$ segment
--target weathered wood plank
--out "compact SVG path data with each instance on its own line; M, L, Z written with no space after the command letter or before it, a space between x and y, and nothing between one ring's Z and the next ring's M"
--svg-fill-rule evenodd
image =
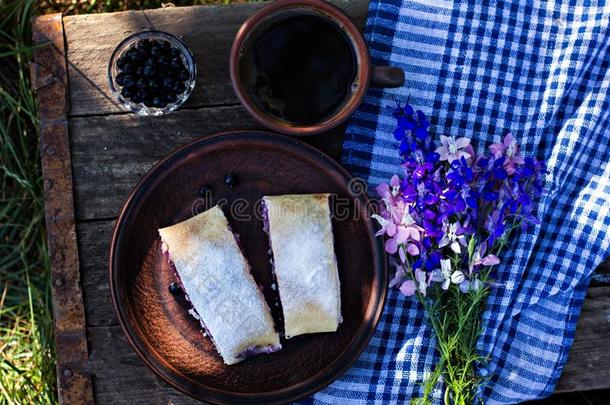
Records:
M197 84L185 107L190 108L206 106L239 103L230 84L228 64L230 48L235 34L241 25L249 16L262 7L264 3L236 4L227 6L171 7L162 9L104 14L70 16L64 20L68 52L70 91L70 116L110 114L123 111L113 98L108 87L106 74L107 64L114 49L123 38L135 32L145 29L154 29L168 32L181 37L193 52L198 67ZM348 12L359 26L364 26L368 5L368 1L338 0L334 2Z
M70 120L70 131L75 193L76 213L78 219L112 218L117 216L124 201L139 179L160 159L179 147L199 137L225 131L259 128L249 117L241 106L207 108L192 110L181 110L164 117L135 117L130 114L74 118ZM307 137L304 141L315 146L335 159L339 159L343 135L343 126L333 132Z
M90 350L89 361L89 368L93 378L94 393L97 404L157 404L162 405L171 404L176 405L199 404L201 403L182 394L154 375L140 359L132 349L119 326L88 328L87 333Z
M117 216L120 209L129 192L143 175L161 158L175 149L201 136L241 128L252 128L254 124L241 107L221 107L198 110L182 110L164 117L138 117L128 114L71 119L70 124L71 145L74 177L77 219L105 218Z
M559 383L556 388L556 392L564 392L603 389L608 389L610 378L610 351L607 344L610 340L610 286L599 286L597 287L590 287L587 293L578 323L574 342L570 351L567 363L564 369Z
M108 266L109 252L109 245L115 221L95 221L97 222L81 223L77 225L78 245L80 256L81 281L85 306L86 326L103 326L118 325L118 321L112 304L109 286Z
M53 320L57 357L57 375L58 399L61 404L84 404L94 401L91 380L86 368L87 350L85 331L85 317L81 287L79 282L80 278L73 197L73 189L67 119L68 104L67 72L62 14L53 14L35 18L32 22L32 40L36 45L31 66L31 81L38 105L38 116L40 120L40 143L42 174L44 181L44 193L45 217L52 276Z

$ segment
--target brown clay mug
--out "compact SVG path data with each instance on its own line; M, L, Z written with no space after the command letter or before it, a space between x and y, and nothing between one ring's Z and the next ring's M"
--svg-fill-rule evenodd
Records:
M404 83L404 72L398 68L386 66L372 66L365 40L349 17L337 7L322 0L277 0L266 6L253 15L242 25L233 42L230 59L230 71L233 88L247 111L261 124L275 131L291 135L308 135L326 131L344 122L360 105L369 85L377 87L401 87Z

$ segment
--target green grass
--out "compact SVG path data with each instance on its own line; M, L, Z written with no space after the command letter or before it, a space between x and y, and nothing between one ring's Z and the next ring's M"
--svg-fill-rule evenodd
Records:
M56 397L55 390L54 353L51 314L49 267L46 251L41 194L41 179L38 153L36 109L34 98L30 90L27 74L27 65L31 52L29 46L30 18L34 0L14 2L0 1L0 354L0 403L53 403Z

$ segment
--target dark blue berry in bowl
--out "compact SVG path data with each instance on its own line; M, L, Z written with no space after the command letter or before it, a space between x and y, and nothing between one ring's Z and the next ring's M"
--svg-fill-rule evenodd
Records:
M172 90L174 86L174 81L171 77L165 76L162 81L162 85L164 89L167 89Z
M166 92L164 98L165 96L165 100L169 103L172 103L176 101L178 97L177 96L175 93L171 92Z
M187 69L184 69L180 71L178 78L180 80L183 82L187 80L188 80L189 74L186 70Z
M134 92L132 87L123 87L121 91L121 95L126 98L130 98L133 96Z
M155 57L158 57L162 55L162 48L156 44L151 48L150 54Z
M118 67L121 68L125 67L124 66L128 61L126 57L125 56L121 56L123 57L118 58L117 62L116 62Z
M171 112L179 107L188 99L195 85L196 69L192 53L180 39L172 35L158 31L144 31L133 35L123 40L114 51L108 66L108 77L110 88L114 96L118 98L122 105L140 115L160 115Z
M143 71L143 76L148 78L155 77L157 74L157 69L153 66L147 65L149 66L144 66Z
M137 67L130 62L128 62L124 64L123 68L121 68L121 72L124 73L128 74L135 73L137 69Z
M160 81L160 80L156 78L153 78L149 80L148 84L148 88L152 91L156 92L161 88Z
M177 81L179 82L175 82L173 89L174 92L178 94L184 92L185 88L184 83Z
M157 97L153 97L152 102L153 107L154 107L160 108L167 104L163 99L163 97L159 96L155 96Z
M121 86L123 86L124 85L125 73L119 73L116 78L116 82Z

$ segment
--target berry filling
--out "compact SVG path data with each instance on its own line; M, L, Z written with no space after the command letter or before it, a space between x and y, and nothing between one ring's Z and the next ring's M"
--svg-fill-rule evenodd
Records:
M217 346L212 335L200 315L194 307L183 284L179 274L171 258L168 247L162 242L162 253L166 258L172 271L175 276L177 281L176 283L184 294L184 298L188 303L190 307L188 310L189 314L199 322L204 332L204 335L209 337L214 346L218 352ZM246 348L237 354L236 357L245 359L246 358L260 354L268 354L281 350L281 345L268 345L258 346L254 345ZM234 236L235 240L243 254L243 248L238 234L229 226L229 229ZM259 294L263 294L259 289Z

